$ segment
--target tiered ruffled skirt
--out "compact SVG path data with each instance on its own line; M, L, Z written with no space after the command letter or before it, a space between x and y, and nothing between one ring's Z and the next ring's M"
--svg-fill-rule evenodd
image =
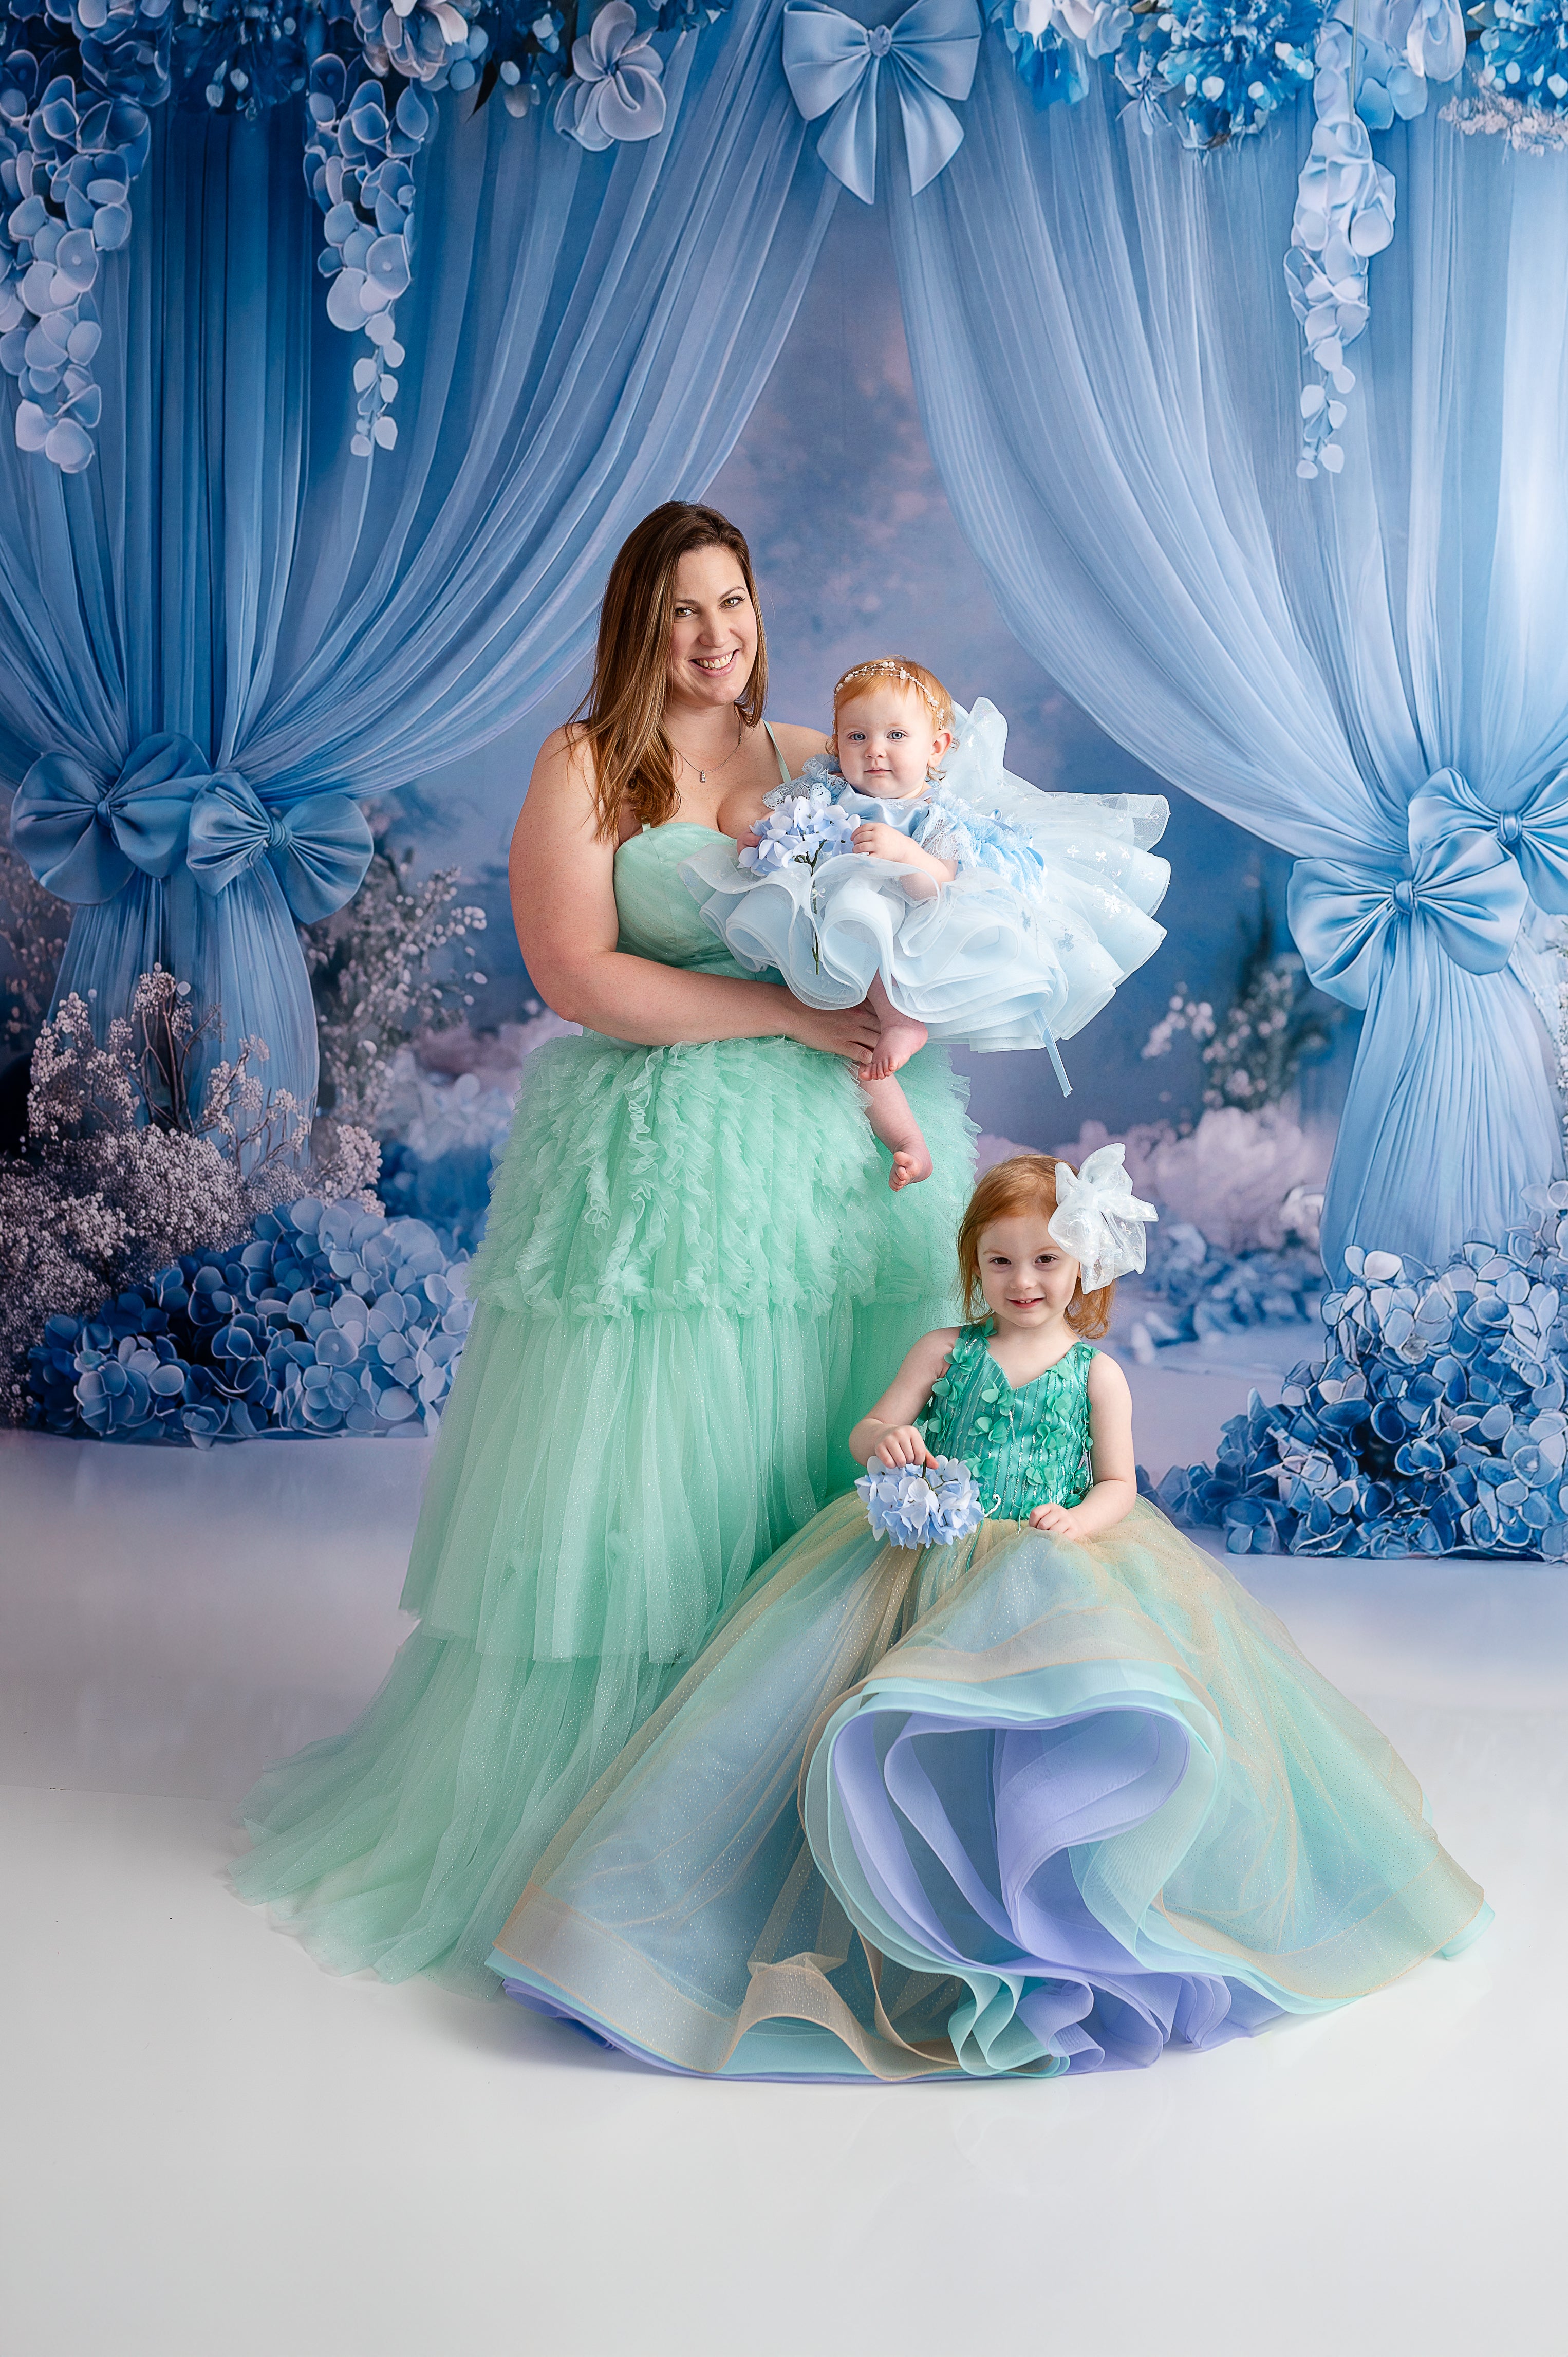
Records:
M421 1618L381 1689L354 1726L266 1773L243 1806L252 1847L233 1871L242 1896L271 1905L333 1969L372 1967L388 1979L430 1970L489 1992L490 1945L546 1845L688 1666L753 1569L854 1476L843 1441L917 1335L950 1318L954 1239L972 1156L960 1087L933 1050L903 1074L937 1166L932 1180L894 1196L849 1067L781 1039L642 1050L587 1037L547 1045L532 1060L469 1289L478 1304L429 1477L403 1603Z

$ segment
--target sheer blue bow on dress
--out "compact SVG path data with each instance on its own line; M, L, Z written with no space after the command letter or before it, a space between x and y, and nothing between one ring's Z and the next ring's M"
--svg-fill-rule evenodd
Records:
M223 1011L228 1042L259 1032L271 1047L270 1083L314 1097L317 1054L309 985L295 928L347 899L363 875L371 838L354 802L450 764L514 724L585 652L609 559L635 521L664 498L699 496L733 446L789 325L839 190L815 163L779 67L781 0L740 0L720 40L678 39L662 79L668 118L660 137L592 155L537 109L522 121L449 97L425 156L416 270L398 316L405 344L396 447L350 456L352 344L326 323L317 218L302 180L298 112L285 104L258 124L164 110L137 192L128 269L104 272L103 425L93 467L68 477L0 434L0 773L20 786L15 840L45 881L77 905L59 987L95 991L99 1018L125 1010L135 973L159 958Z

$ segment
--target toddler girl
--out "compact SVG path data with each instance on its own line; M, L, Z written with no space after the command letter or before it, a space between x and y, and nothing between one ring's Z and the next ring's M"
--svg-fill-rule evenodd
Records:
M776 2079L1037 2078L1153 2065L1171 2045L1200 2050L1366 1996L1432 1954L1456 1954L1489 1920L1480 1889L1437 1843L1414 1778L1376 1728L1302 1658L1277 1619L1137 1494L1129 1386L1115 1361L1099 1351L1117 1275L1143 1265L1143 1221L1115 1145L1070 1165L1024 1154L986 1173L964 1218L958 1254L971 1323L926 1336L852 1437L852 1448L908 1497L929 1456L967 1465L986 1519L941 1544L881 1538L854 1493L829 1503L754 1576L681 1684L541 1862L491 1958L510 1994L669 2070Z

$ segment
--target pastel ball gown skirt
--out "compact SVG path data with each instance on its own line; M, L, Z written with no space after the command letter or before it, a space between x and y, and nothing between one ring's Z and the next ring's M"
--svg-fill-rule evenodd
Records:
M1003 1521L950 1547L906 1552L876 1542L853 1495L829 1504L745 1591L701 1656L553 1842L499 1941L492 1964L515 1997L577 2021L641 2058L678 2071L778 2078L1038 2075L1150 2064L1172 2043L1207 2049L1280 2018L1337 2007L1472 1934L1487 1920L1481 1891L1438 1845L1414 1780L1377 1729L1305 1661L1278 1620L1144 1501L1100 1540L1071 1544Z
M358 1722L264 1774L242 1811L253 1846L232 1871L241 1896L269 1904L327 1965L398 1978L427 1969L490 1995L489 1947L544 1846L681 1675L756 1566L854 1475L843 1445L872 1361L878 1391L914 1338L950 1317L951 1250L972 1158L961 1087L930 1049L903 1074L937 1163L931 1181L893 1196L849 1066L779 1039L645 1050L587 1036L550 1044L532 1059L469 1290L478 1304L429 1475L403 1602L421 1621Z

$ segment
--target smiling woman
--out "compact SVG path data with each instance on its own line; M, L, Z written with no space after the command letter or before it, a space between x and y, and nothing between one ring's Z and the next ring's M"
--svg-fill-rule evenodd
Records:
M491 1991L484 1959L545 1846L688 1666L755 1566L854 1477L846 1434L886 1364L950 1311L951 1247L972 1152L960 1093L939 1050L928 1050L903 1072L936 1162L925 1184L894 1194L854 1078L877 1030L865 1007L814 1010L735 963L679 877L693 845L736 836L763 813L765 793L823 744L821 732L765 723L765 640L745 539L715 511L672 502L646 518L619 554L606 588L594 684L582 712L544 745L514 834L513 910L530 977L554 1011L585 1028L533 1056L472 1278L473 1324L433 1463L403 1603L422 1620L360 1721L264 1776L243 1812L254 1846L234 1871L241 1895L272 1904L328 1965L395 1978L429 1969Z

